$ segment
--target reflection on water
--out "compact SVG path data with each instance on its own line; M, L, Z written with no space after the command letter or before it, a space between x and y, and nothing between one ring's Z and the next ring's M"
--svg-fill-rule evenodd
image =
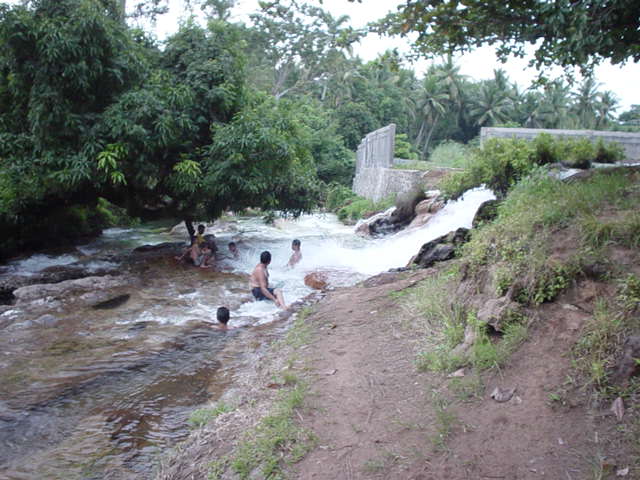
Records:
M3 349L0 361L0 478L17 479L63 478L67 479L150 478L156 453L174 445L188 434L186 419L194 408L219 397L246 363L256 360L251 354L266 338L279 332L280 326L272 322L278 311L272 303L251 301L246 278L264 249L273 252L270 281L283 289L288 303L310 294L303 281L306 272L329 269L338 273L333 282L347 285L389 268L403 266L423 243L460 226L469 226L478 204L492 195L485 191L469 192L463 201L451 204L433 218L428 227L404 232L377 241L354 236L352 228L341 225L333 215L312 215L293 220L278 220L274 226L265 226L259 218L243 218L216 234L220 253L225 254L228 241L238 242L240 259L223 258L219 264L227 273L183 266L168 258L133 267L132 275L140 280L121 293L130 297L110 309L70 308L48 312L57 317L54 324L38 322L35 315L17 306L3 314L15 319L3 332ZM97 261L95 257L149 243L182 240L180 234L170 234L168 228L154 225L131 229L111 229L94 242L62 255L35 255L10 265L11 270L23 273L36 272L48 266ZM248 327L224 332L211 327L217 307L227 305L232 313L231 325ZM301 239L303 259L295 269L286 269L292 238ZM259 331L252 326L267 324Z

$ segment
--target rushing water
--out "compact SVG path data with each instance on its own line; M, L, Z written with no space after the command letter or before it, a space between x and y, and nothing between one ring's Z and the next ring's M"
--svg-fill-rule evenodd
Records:
M223 258L220 262L223 273L177 265L171 258L153 262L135 271L141 282L127 289L128 302L109 310L52 308L51 313L60 320L53 326L34 322L36 315L16 307L2 313L0 319L11 320L3 332L3 347L0 358L0 479L59 479L151 478L157 453L173 446L188 434L187 419L191 410L218 398L267 340L280 335L283 325L273 321L278 311L271 302L253 302L248 294L247 277L263 250L272 251L271 284L282 288L288 303L310 294L303 281L306 272L331 270L333 284L348 285L385 270L405 265L424 243L457 227L469 226L479 204L493 195L480 189L467 193L462 201L450 203L424 227L376 240L360 238L330 215L308 215L295 220L278 220L274 226L267 226L258 218L240 218L215 236L221 254L226 255L229 240L238 242L240 259ZM40 254L3 266L4 273L31 275L49 266L83 263L87 269L113 266L104 256L140 245L181 239L167 228L154 225L131 229L110 229L94 242L60 254ZM231 308L231 325L247 327L223 332L209 326L219 305ZM285 268L293 238L301 239L303 259L293 270Z

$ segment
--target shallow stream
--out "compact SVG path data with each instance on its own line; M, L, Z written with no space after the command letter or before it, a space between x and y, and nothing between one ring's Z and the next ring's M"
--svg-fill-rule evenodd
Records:
M353 227L342 226L333 215L310 215L265 225L260 218L237 218L209 228L216 236L223 272L178 265L172 257L150 262L134 270L139 281L122 291L130 297L120 305L107 309L51 307L56 324L38 322L37 315L19 306L5 310L0 316L4 326L0 361L0 479L91 479L152 478L159 453L183 440L189 432L188 417L193 410L219 398L246 366L257 360L263 347L283 333L286 325L276 320L278 311L271 302L253 302L248 293L247 277L263 250L271 250L270 282L283 290L288 303L298 300L312 292L302 281L308 272L330 270L333 286L350 285L391 268L404 266L424 243L459 227L469 227L479 204L494 196L484 189L468 192L462 200L447 204L426 226L379 239L364 239L353 234ZM136 229L110 229L93 242L62 253L35 255L0 267L0 275L31 275L51 266L83 263L87 269L118 266L106 257L141 245L183 240L185 232L170 233L168 226L146 225ZM223 304L231 308L231 326L243 327L225 332L210 327L217 308ZM301 239L303 259L293 270L285 268L293 238ZM230 259L226 244L236 240L241 258Z

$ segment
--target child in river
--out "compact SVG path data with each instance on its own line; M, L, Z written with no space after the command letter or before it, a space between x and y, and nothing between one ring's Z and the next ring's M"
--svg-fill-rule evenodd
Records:
M216 315L219 325L216 325L216 328L223 330L229 329L227 325L230 318L230 313L227 307L218 307Z
M232 256L233 259L238 259L239 257L239 253L236 242L231 241L233 242L229 242L228 247L229 251Z
M301 249L301 243L299 239L294 239L292 242L292 247L293 252L287 264L288 267L293 268L302 258Z

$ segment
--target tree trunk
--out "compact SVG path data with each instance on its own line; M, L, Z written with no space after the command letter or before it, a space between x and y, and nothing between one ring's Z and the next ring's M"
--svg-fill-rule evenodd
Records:
M192 241L195 236L195 229L193 225L193 220L190 218L185 218L184 221L186 227L189 234L190 240Z
M126 0L117 0L118 5L119 7L120 19L124 24L126 17Z
M423 151L423 158L427 159L428 148L431 138L437 124L440 115L436 115L433 122L426 139Z

